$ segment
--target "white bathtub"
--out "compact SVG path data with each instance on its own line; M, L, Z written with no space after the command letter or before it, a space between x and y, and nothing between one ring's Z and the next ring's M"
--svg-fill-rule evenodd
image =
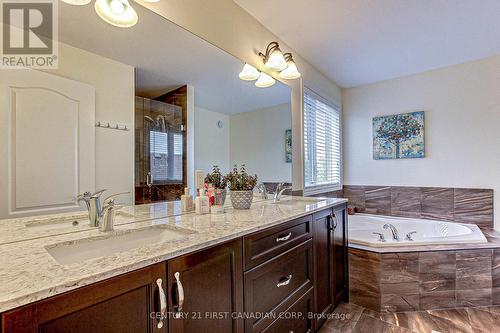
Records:
M475 243L486 243L487 241L480 229L476 225L470 224L464 224L422 219L405 218L362 214L357 214L349 216L348 230L349 234L349 244L355 244L376 247L383 247L413 245L442 244ZM395 226L400 236L400 241L393 240L391 229L384 229L383 227L387 222ZM379 235L373 234L374 232L383 233L386 242L379 241ZM407 240L406 235L412 231L416 231L412 236L413 241Z

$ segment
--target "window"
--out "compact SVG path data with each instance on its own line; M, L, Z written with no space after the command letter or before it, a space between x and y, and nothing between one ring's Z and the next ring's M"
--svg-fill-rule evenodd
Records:
M341 159L341 137L340 108L332 103L324 99L306 87L304 90L304 168L305 194L315 194L337 189L341 187L342 168Z
M182 180L182 153L183 149L182 144L182 133L150 131L150 161L152 178L155 184L159 182L180 181Z

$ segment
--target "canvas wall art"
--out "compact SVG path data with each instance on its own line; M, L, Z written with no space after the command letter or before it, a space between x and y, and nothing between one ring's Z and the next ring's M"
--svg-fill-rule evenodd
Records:
M421 158L425 156L424 127L424 111L377 117L373 117L373 159L377 160L386 159Z
M285 162L288 163L292 163L292 136L291 129L287 129L286 131L285 129Z

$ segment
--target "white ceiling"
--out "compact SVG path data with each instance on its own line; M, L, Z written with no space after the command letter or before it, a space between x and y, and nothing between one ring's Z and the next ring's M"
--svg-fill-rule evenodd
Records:
M178 87L189 84L195 87L195 105L226 114L239 113L290 102L290 87L278 82L271 88L256 88L253 83L240 80L238 74L243 66L243 62L160 16L134 2L131 3L138 13L139 21L137 25L128 29L114 27L101 20L94 11L93 4L85 6L73 6L60 2L59 9L59 41L136 67L136 91L140 96L153 98Z
M252 15L320 71L343 87L351 87L409 75L500 54L500 0L300 0L233 0Z

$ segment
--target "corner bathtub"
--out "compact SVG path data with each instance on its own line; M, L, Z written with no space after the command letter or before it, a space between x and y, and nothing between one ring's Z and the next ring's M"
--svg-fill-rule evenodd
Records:
M349 243L374 247L384 247L414 245L443 244L478 243L487 243L487 240L479 228L473 224L464 224L441 221L409 218L382 216L378 215L357 214L349 216ZM400 241L393 240L391 230L382 228L387 223L394 225L399 233ZM384 242L379 241L379 235L373 234L373 232L383 233L386 241ZM412 231L416 231L412 236L413 241L406 240L406 235Z

